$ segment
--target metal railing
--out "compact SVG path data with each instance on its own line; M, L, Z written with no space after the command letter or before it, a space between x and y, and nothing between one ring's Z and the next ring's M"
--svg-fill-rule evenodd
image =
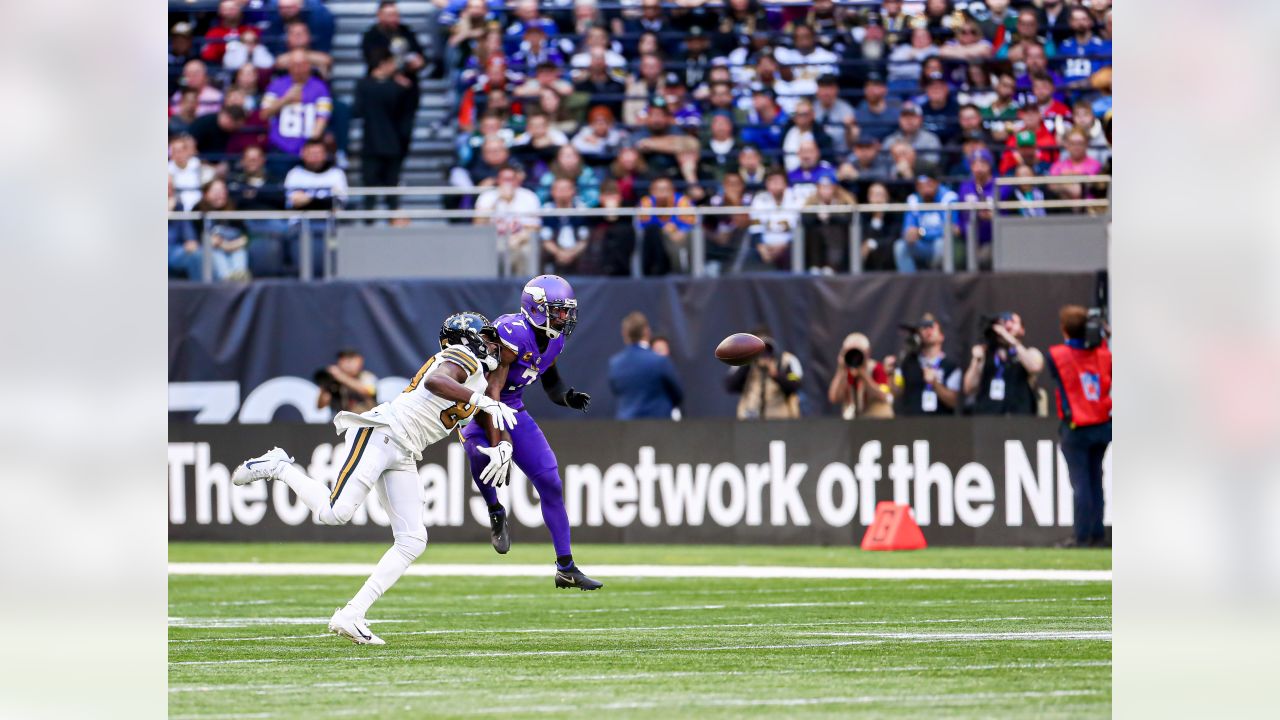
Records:
M1077 183L1110 185L1111 175L996 178L996 194L982 201L801 206L794 208L759 209L748 206L645 208L561 208L547 207L517 214L522 217L639 218L643 216L693 216L681 265L694 277L707 276L704 217L790 212L803 216L809 214L850 215L848 247L851 274L862 273L862 213L943 212L942 271L955 272L955 213L971 212L964 228L966 270L978 270L978 211L990 211L993 237L1002 211L1066 209L1104 210L1109 218L1111 203L1109 198L1025 200L999 200L1001 187ZM212 282L212 242L209 223L216 220L258 220L281 219L297 221L299 228L299 279L312 280L312 251L313 223L321 223L324 236L322 278L332 277L337 224L348 221L408 219L413 220L469 220L513 217L513 213L475 210L421 209L376 210L337 209L309 211L177 211L168 213L168 219L201 222L202 279ZM474 194L475 188L425 187L407 188L370 187L349 189L350 195L379 194L419 195ZM790 273L805 274L805 228L802 222L792 229L790 252ZM540 242L535 236L526 243L530 268L540 267ZM509 269L513 258L507 256L504 247L500 253L502 266ZM632 261L633 275L638 275L639 241Z

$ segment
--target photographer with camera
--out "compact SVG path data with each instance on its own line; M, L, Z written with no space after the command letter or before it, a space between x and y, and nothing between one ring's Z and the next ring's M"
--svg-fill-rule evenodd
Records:
M1024 346L1025 329L1018 313L1003 312L993 316L985 316L980 320L984 341L973 347L970 363L964 374L963 385L965 397L974 396L973 411L975 415L1035 415L1037 410L1036 377L1044 369L1044 356L1039 350Z
M841 407L843 419L849 420L859 417L886 419L893 419L892 394L887 373L881 364L872 359L869 339L864 334L854 332L846 337L837 358L837 367L829 385L828 396L830 402Z
M330 407L335 413L344 410L357 413L368 411L375 406L377 377L365 369L363 355L355 349L343 349L338 352L335 363L316 371L314 379L320 390L317 400L317 408Z
M762 419L797 419L801 416L798 391L801 385L802 369L798 360L793 354L780 350L776 342L766 330L758 330L755 334L764 341L765 349L748 364L731 369L725 381L728 392L741 395L736 414L739 420Z
M1060 420L1060 447L1067 466L1074 494L1074 536L1058 545L1062 547L1109 547L1104 528L1103 461L1107 447L1112 442L1112 357L1107 340L1107 329L1100 310L1089 310L1079 305L1066 305L1060 311L1060 321L1065 343L1049 347L1048 369L1057 384L1055 402Z
M946 357L942 347L945 338L940 325L933 313L925 313L917 323L900 325L908 334L901 358L894 373L893 392L897 402L896 414L904 416L937 415L953 415L958 407L961 388L961 372L958 365Z

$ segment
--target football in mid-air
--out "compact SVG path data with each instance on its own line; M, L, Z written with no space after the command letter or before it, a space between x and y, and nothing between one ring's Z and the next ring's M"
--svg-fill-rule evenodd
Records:
M753 334L745 333L737 333L727 337L719 343L715 351L715 355L717 359L729 365L738 366L744 365L765 349L765 342Z

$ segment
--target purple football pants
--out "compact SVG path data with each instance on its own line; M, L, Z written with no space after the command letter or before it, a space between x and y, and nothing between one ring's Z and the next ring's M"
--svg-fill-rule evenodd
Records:
M569 523L563 500L563 489L556 458L543 433L527 411L522 409L517 414L517 425L509 430L513 451L513 461L528 477L539 495L542 515L551 536L556 556L571 555ZM489 506L499 503L495 487L481 483L478 477L490 459L477 448L490 446L479 422L473 422L463 429L464 444L474 482Z

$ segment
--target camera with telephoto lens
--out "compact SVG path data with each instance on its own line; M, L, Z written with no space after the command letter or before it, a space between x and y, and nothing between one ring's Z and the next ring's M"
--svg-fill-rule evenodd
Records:
M338 396L342 392L343 387L339 381L331 375L327 368L320 368L314 372L313 380L320 389L334 396Z
M1088 349L1096 348L1109 338L1109 334L1105 311L1101 308L1096 307L1088 309L1085 330L1084 346Z
M847 367L854 368L858 368L863 366L866 360L865 352L858 348L851 348L844 353L843 359Z
M903 343L903 356L918 354L922 347L922 339L918 331L913 328L903 328L908 330Z
M981 315L979 319L979 326L983 339L984 344L990 349L994 349L1006 346L1006 342L995 330L996 326L1010 318L1010 314L1006 313L999 313L991 315Z

